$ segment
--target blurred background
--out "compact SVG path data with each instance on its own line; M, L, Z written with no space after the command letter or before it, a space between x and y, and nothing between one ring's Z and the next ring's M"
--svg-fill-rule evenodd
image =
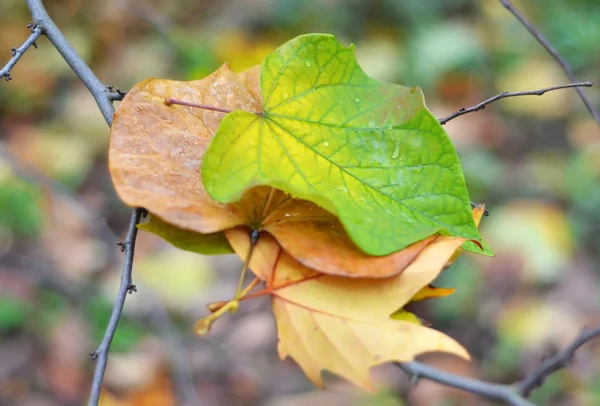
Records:
M460 154L472 200L485 201L491 214L481 223L484 236L497 253L495 259L466 254L439 278L438 285L458 288L454 295L419 305L418 314L462 343L473 354L471 364L436 354L422 359L447 371L503 383L513 382L538 365L543 357L564 346L585 326L600 322L600 131L572 88L543 95L503 100L483 110L451 121L446 128ZM117 289L123 258L115 243L124 237L130 212L115 195L107 171L108 129L91 96L43 36L12 71L14 80L0 84L0 405L23 406L86 405L94 364L89 356L102 338ZM102 81L126 90L145 78L199 79L227 61L237 71L253 66L277 46L301 33L334 32L343 43L355 42L358 58L365 71L379 80L423 87L428 106L439 118L503 91L530 90L569 82L555 62L497 1L485 0L183 0L176 2L153 0L58 0L46 3L49 14ZM369 395L328 374L326 392L313 387L292 361L277 359L274 322L267 301L246 301L238 314L221 318L207 339L195 337L191 331L194 321L206 314L206 303L232 297L241 264L235 256L205 257L176 250L155 236L139 232L133 278L140 292L129 297L111 349L101 406L240 405L296 406L307 405L484 405L484 401L423 380L414 389L400 370L389 365L372 371L380 391ZM600 81L600 4L595 0L515 1L572 67L580 80ZM575 364L555 374L532 397L540 405L600 405L600 344L592 343L579 351ZM10 50L27 39L30 16L22 0L0 1L0 67L10 58ZM584 90L599 109L600 90Z

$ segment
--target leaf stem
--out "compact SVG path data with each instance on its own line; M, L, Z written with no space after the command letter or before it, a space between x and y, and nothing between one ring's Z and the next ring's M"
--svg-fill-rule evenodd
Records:
M243 266L238 283L235 299L240 301L244 294L243 285L244 281L252 254L257 243L260 235L258 229L252 229L250 236L250 245Z
M198 321L195 325L193 329L196 335L204 336L208 334L211 328L213 323L225 313L228 311L232 313L236 313L239 307L239 302L236 298L226 303L220 308L215 311L211 314Z
M178 105L196 108L218 112L226 113L230 113L233 111L228 109L205 105L189 102L182 101L170 98L165 98L164 104L168 106L174 105Z
M249 294L241 298L240 301L244 301L245 300L250 299L269 294L273 294L275 291L312 280L317 279L326 275L321 273L317 273L304 278L284 283L284 284L276 286L270 286L266 288L256 292L252 294Z
M213 313L218 311L219 310L229 302L226 301L220 301L216 302L213 302L209 304L208 304L207 308ZM242 301L244 297L248 295L249 291L253 289L260 281L260 279L259 278L255 278L242 292L239 301Z
M261 219L262 221L265 217L268 209L271 203L273 195L275 190L274 188L270 188L268 193L262 212Z

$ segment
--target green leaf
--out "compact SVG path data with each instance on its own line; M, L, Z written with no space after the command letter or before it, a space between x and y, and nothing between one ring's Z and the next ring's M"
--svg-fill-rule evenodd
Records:
M138 228L155 234L167 241L177 248L206 255L218 255L234 253L226 238L224 232L220 232L205 234L198 233L193 231L185 230L169 224L163 221L155 215L151 215L150 221L138 225Z
M202 174L204 185L214 199L223 203L238 201L246 189L258 185L267 185L283 190L298 198L312 201L338 216L353 241L365 252L372 255L385 255L399 250L436 232L477 240L481 239L472 218L469 200L461 167L452 144L442 128L425 106L421 90L379 82L367 76L355 60L353 46L343 47L332 35L312 34L298 37L280 47L263 61L261 72L262 112L235 111L224 117L203 159Z

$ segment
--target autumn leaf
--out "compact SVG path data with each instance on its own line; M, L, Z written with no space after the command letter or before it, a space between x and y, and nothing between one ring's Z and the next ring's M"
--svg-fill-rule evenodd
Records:
M225 203L237 202L246 190L257 185L268 185L316 203L338 217L352 240L365 252L372 255L385 255L400 250L437 232L464 237L468 239L481 240L470 213L470 204L460 164L452 144L442 128L425 106L420 89L378 82L365 74L355 60L353 46L343 47L332 35L312 34L298 37L285 44L264 59L260 73L261 101L226 115L219 127L202 163L202 177L207 191L216 200ZM231 108L225 103L209 103L217 106Z
M371 256L358 249L335 216L311 202L293 198L283 192L267 187L255 187L246 192L238 202L224 205L216 202L207 194L198 171L208 144L221 120L223 113L182 106L168 106L164 104L165 98L177 98L200 104L218 104L230 109L253 109L259 107L258 68L236 74L225 66L212 75L200 81L185 82L151 79L142 82L129 91L115 113L111 134L109 165L114 185L121 199L130 206L143 207L152 213L151 222L141 227L162 237L180 248L207 254L213 254L230 251L222 232L239 225L269 231L289 253L303 264L324 273L356 277L388 277L399 273L422 249L424 242L419 241L404 250L380 257Z
M418 324L411 320L396 320L389 318L392 312L408 302L424 286L435 278L451 254L465 241L461 238L437 236L426 246L412 263L398 276L385 279L354 279L321 274L305 267L280 248L276 240L266 233L261 235L251 257L250 268L260 279L266 282L267 289L261 294L271 294L279 339L278 351L281 358L292 356L314 384L322 386L321 371L325 369L342 376L364 389L374 389L369 376L371 366L393 361L409 361L419 354L432 351L443 351L467 358L467 351L452 339L440 332ZM240 257L245 257L250 246L248 234L242 229L227 230L227 238Z

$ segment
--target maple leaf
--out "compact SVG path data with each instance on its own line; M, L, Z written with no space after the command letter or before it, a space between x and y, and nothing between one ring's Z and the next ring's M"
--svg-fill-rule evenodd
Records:
M356 62L352 46L345 48L331 35L311 34L297 37L283 45L263 60L260 73L261 104L232 112L223 119L202 163L202 177L209 194L218 201L228 203L238 201L246 190L257 185L268 185L316 203L338 217L352 240L365 252L372 255L385 255L402 249L437 232L464 237L470 240L481 240L470 213L470 204L461 167L452 144L441 126L425 106L420 89L379 82L367 76ZM465 247L478 251L472 244Z
M215 73L201 80L188 82L154 79L143 81L130 90L118 107L113 120L109 153L109 167L114 185L121 199L130 206L143 207L152 214L151 222L140 227L157 234L178 247L206 254L226 253L231 250L223 235L223 231L238 226L269 231L288 252L303 264L324 273L357 277L388 277L399 273L422 249L426 242L418 241L406 249L384 256L371 256L358 249L335 216L311 202L294 198L278 190L267 187L255 187L246 192L238 202L230 204L217 203L206 193L199 171L207 146L221 121L224 113L182 106L168 106L163 102L167 98L179 98L197 104L218 105L228 109L259 109L260 100L258 67L238 74L224 66Z
M372 366L392 361L410 361L418 354L434 351L442 351L468 358L466 350L452 339L440 332L421 325L409 314L400 320L389 318L395 309L409 302L420 289L435 278L454 251L465 241L461 238L438 236L433 238L406 269L400 275L385 279L354 279L322 274L302 265L283 250L271 236L263 234L254 249L250 262L250 267L257 277L266 282L267 289L246 298L264 294L271 295L279 337L278 352L282 359L292 356L314 384L322 386L321 371L328 370L339 375L368 390L374 389L369 376L369 371ZM241 257L246 257L250 246L250 240L245 230L233 229L225 232L232 246Z

